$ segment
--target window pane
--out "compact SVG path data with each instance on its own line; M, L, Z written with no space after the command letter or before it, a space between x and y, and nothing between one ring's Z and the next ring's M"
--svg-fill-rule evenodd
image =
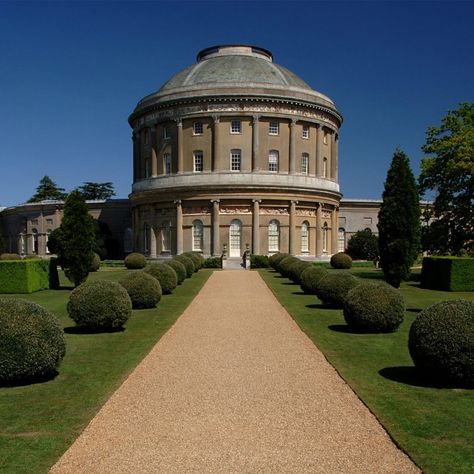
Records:
M241 133L241 122L238 120L232 120L231 123L231 133Z
M268 231L268 248L269 252L275 252L279 250L279 225L277 221L272 220L269 224Z
M195 151L194 154L194 171L197 172L202 172L203 170L203 152L201 151Z
M301 159L301 173L304 174L308 174L308 168L309 156L307 153L303 153Z
M304 252L308 252L309 250L309 227L308 225L305 221L302 225L301 230L301 251Z
M193 131L194 135L199 135L203 134L203 123L201 122L195 122L193 127Z
M273 121L269 122L269 134L274 135L278 135L279 131L279 125L277 121Z
M240 171L241 169L241 151L239 150L231 150L231 170L234 171Z
M268 163L268 167L269 171L273 172L277 172L278 170L278 156L279 154L277 150L271 150L269 153Z

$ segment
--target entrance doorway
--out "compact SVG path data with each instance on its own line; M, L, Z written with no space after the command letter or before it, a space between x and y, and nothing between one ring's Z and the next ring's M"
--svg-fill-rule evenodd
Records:
M230 225L229 236L229 257L233 258L234 257L241 257L241 231L242 225L239 220L233 220Z

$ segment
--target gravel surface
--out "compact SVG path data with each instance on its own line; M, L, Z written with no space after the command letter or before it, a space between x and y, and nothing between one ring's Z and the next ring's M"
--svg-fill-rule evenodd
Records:
M402 473L419 472L415 465L394 444L379 423L298 327L269 290L257 272L239 271L214 272L201 291L180 318L103 407L82 434L52 469L52 473L319 473Z

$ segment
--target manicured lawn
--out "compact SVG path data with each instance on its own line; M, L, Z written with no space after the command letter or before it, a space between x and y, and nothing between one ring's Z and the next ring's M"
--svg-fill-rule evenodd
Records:
M460 298L474 300L474 293L454 293L419 289L416 273L413 281L404 283L401 289L407 305L406 318L398 332L390 334L356 334L348 332L341 310L322 309L316 297L303 294L298 286L271 270L261 270L261 275L278 298L302 329L381 422L395 440L426 473L463 473L474 472L474 390L466 390L435 387L433 383L422 379L414 368L407 346L409 328L419 311L433 303L443 300ZM360 277L381 278L381 273L370 269L355 268L352 272Z
M16 473L45 473L76 438L103 404L175 321L198 292L213 271L202 269L177 287L173 294L164 296L156 309L135 311L122 332L99 334L77 334L67 329L74 326L66 311L69 289L41 291L30 295L17 295L13 296L36 302L47 308L59 317L66 330L67 351L56 378L46 382L25 386L0 388L0 472ZM127 270L106 269L90 275L91 279L119 280ZM67 281L61 278L62 285L71 285Z

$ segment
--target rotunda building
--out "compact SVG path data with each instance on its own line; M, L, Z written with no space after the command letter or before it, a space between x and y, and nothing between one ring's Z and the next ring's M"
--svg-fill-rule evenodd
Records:
M267 49L244 45L225 45L208 48L198 53L197 62L175 75L156 92L141 99L128 119L132 128L134 173L131 199L135 245L135 249L153 258L195 250L206 256L227 253L228 257L241 257L244 251L268 255L278 251L313 258L327 256L338 251L338 209L341 196L338 181L338 137L342 119L332 100L313 89L291 71L273 62L272 54Z

